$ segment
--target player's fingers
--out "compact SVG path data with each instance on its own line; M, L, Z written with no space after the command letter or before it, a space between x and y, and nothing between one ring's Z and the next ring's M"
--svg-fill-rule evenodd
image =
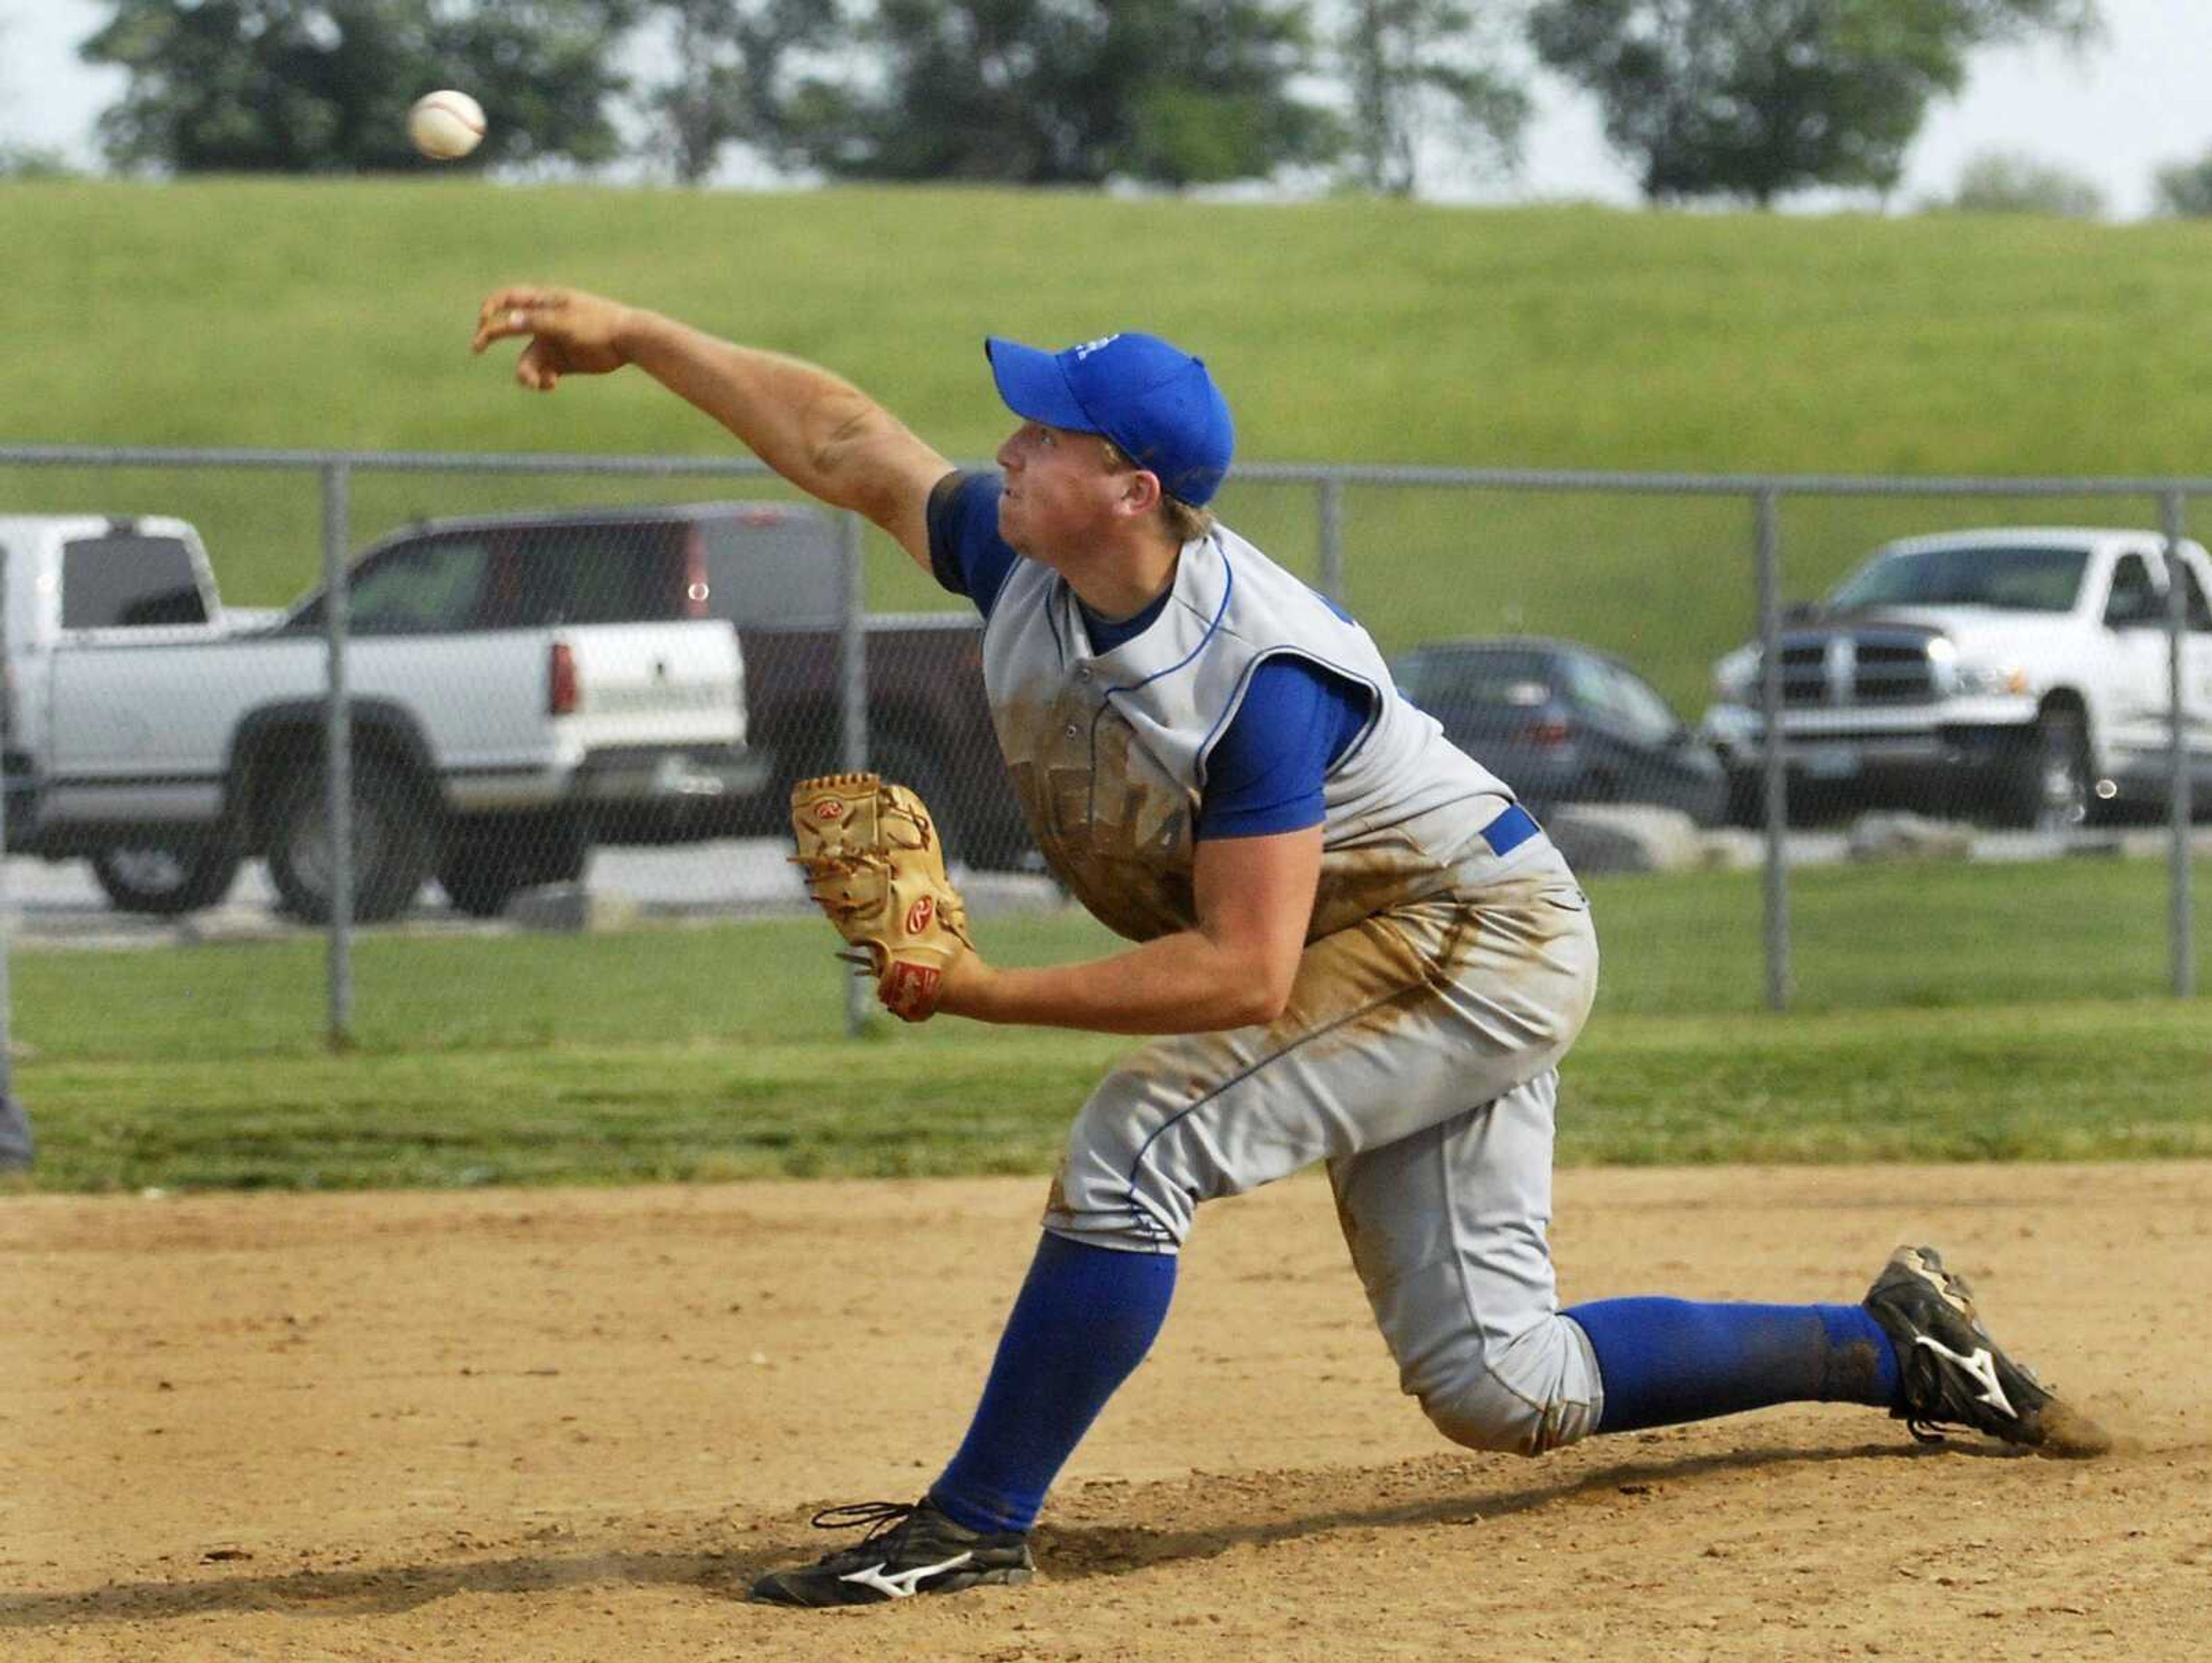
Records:
M534 307L550 304L558 291L537 285L506 285L494 290L485 298L479 308L479 321L488 320L512 308Z
M519 306L502 309L480 320L471 343L471 351L480 353L495 341L533 332L532 322L532 313L529 308Z
M488 295L480 305L471 345L471 350L480 352L497 337L496 330L507 313L515 307L518 291L503 288Z
M510 288L495 291L481 306L471 350L479 353L495 340L534 332L538 319L556 301L553 291L528 288Z
M557 368L547 343L540 339L532 342L517 360L515 373L517 380L524 386L543 391L550 391L558 378Z

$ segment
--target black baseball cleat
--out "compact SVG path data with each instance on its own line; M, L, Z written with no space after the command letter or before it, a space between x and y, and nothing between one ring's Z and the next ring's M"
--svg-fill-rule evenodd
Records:
M956 1592L983 1584L1020 1584L1030 1580L1035 1570L1026 1534L1016 1532L989 1533L968 1531L925 1498L916 1504L866 1502L825 1509L811 1520L817 1529L869 1527L860 1543L805 1567L766 1574L752 1585L749 1597L754 1601L804 1607L820 1607L878 1603L923 1594Z
M1900 1370L1900 1401L1891 1411L1922 1441L1942 1442L1941 1426L1963 1427L2051 1454L2085 1457L2108 1452L2112 1440L2099 1425L2060 1400L2027 1367L2011 1360L1987 1333L1965 1278L1945 1269L1935 1248L1898 1247L1863 1302L1895 1345Z

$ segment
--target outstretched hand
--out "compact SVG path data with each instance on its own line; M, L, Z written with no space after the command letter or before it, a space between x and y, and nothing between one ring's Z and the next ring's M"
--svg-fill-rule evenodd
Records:
M519 285L495 290L483 301L471 350L479 355L495 340L524 336L532 337L517 361L515 378L524 386L544 391L551 391L563 374L605 374L622 367L629 361L618 344L629 310L605 298L572 289Z

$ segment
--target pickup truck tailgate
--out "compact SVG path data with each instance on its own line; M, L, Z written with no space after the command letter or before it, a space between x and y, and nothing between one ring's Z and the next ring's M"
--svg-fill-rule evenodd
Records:
M684 623L599 624L556 635L568 652L576 678L574 707L558 719L563 745L586 753L623 750L638 745L732 747L744 741L743 679L735 631L721 621L704 619Z

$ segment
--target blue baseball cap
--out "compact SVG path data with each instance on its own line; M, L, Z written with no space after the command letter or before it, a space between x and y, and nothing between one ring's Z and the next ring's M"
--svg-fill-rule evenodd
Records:
M1200 361L1154 335L1122 331L1054 354L998 337L987 337L986 350L1000 397L1015 414L1053 427L1104 435L1139 466L1157 475L1165 493L1195 507L1212 498L1229 470L1235 440L1231 413Z

